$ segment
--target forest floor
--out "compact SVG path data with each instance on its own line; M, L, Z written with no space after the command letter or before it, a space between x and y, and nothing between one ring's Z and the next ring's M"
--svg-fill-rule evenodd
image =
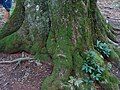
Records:
M52 66L50 62L43 62L39 63L34 61L35 60L30 60L32 61L26 61L22 62L19 66L15 68L16 64L17 63L5 64L0 64L0 90L40 90L41 83L43 82L44 78L51 74L52 70ZM98 4L102 13L105 17L106 20L116 29L118 34L117 39L119 41L118 45L120 46L120 2L117 1L119 0L98 0ZM0 61L11 61L15 59L17 59L23 57L31 57L33 56L27 53L23 52L22 53L8 54L0 53ZM111 70L111 72L117 76L120 80L120 70L114 66L113 66ZM0 26L1 28L4 24L4 22L2 18L5 10L3 8L2 11L0 13Z
M42 63L35 62L35 60L31 61L27 61L21 62L21 64L20 65L16 67L16 63L8 64L0 64L0 90L40 90L40 87L42 82L45 77L51 74L52 70L51 64L48 62L40 62ZM20 53L10 54L6 54L0 53L0 61L11 61L15 59L17 59L23 57L23 53L24 53L24 57L32 57L31 55L24 52Z

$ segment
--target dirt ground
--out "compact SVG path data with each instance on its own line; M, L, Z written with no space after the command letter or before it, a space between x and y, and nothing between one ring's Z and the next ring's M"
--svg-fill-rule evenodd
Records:
M35 62L34 60L32 61L27 61L21 62L21 64L20 65L16 67L16 63L10 64L0 64L0 90L40 90L40 87L42 82L46 76L50 75L52 71L52 67L50 63L48 62L40 62L42 63ZM12 61L14 59L21 58L23 53L7 54L0 53L0 60L3 61L7 61L11 60ZM24 52L25 57L32 57L32 56Z
M43 82L44 78L51 74L52 72L52 68L53 68L50 62L43 62L39 63L34 61L35 60L30 60L32 61L26 61L22 62L19 66L15 68L16 64L17 63L7 64L0 64L0 90L40 90L41 83ZM115 28L117 28L117 31L118 35L117 40L120 41L120 5L120 1L116 0L98 0L98 4L100 9L102 13L105 17L106 20ZM8 54L0 53L0 61L11 61L18 58L25 57L31 57L33 56L25 52L21 52L23 53ZM120 77L120 70L114 66L113 66L111 70L111 72L117 76L119 79ZM4 9L2 9L2 11L0 13L0 26L1 28L4 24L4 20L3 22L2 17L4 13ZM118 43L120 46L120 42Z

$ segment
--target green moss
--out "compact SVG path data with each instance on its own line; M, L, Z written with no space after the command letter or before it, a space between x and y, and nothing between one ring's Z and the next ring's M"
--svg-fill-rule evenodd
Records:
M74 66L73 67L75 70L75 72L78 77L82 77L83 76L83 72L82 71L81 72L83 63L83 59L80 55L79 52L75 52L73 55L73 59L74 65L73 63Z
M21 45L21 41L20 37L16 34L13 34L1 40L0 41L0 46L1 50L0 51L6 52L10 52L17 51L18 49L18 51L22 48Z
M120 83L119 79L115 76L109 72L107 68L105 68L105 71L102 78L103 78L103 81L101 82L100 83L103 88L103 89L108 90L119 90L119 86L118 86Z
M114 50L112 46L110 44L111 51L109 60L113 63L114 63L114 66L115 64L118 68L120 66L120 62L119 51L118 53Z
M116 52L119 57L120 57L120 49L116 47L114 47L114 51Z

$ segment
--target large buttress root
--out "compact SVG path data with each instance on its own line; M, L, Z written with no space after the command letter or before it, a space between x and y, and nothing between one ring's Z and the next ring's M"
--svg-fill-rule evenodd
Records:
M36 3L36 1L32 1L30 2L26 0L17 0L16 3L16 7L12 15L8 21L0 31L0 52L14 53L15 52L26 51L32 54L35 54L40 57L41 54L38 53L42 53L43 58L46 57L47 57L46 44L46 40L47 40L50 27L49 11L48 7L47 0L43 0L38 2L40 3ZM36 7L39 7L37 8L43 12L40 12L36 11ZM43 54L46 53L46 55ZM32 6L32 10L31 8ZM35 23L32 23L33 22Z
M68 1L61 2L58 0L57 0L52 7L51 10L52 17L51 18L52 25L51 32L49 36L47 48L48 48L48 52L50 52L53 58L53 63L54 67L52 75L46 79L45 80L42 87L43 90L47 90L51 89L56 90L63 90L61 89L60 88L60 84L62 80L62 78L59 78L60 69L64 68L67 66L67 71L70 73L65 74L65 77L67 74L67 78L62 81L67 80L70 75L74 75L79 77L83 77L84 74L83 74L81 69L84 55L83 52L88 51L86 50L94 49L93 42L95 46L97 39L107 43L109 44L110 43L106 42L108 39L107 29L108 30L106 22L104 21L102 16L99 14L99 10L96 7L96 1L92 0L82 1L83 0L79 1L71 2L73 1L66 2ZM104 77L105 78L107 78L107 80L114 78L107 70ZM109 90L109 89L113 90L114 86L116 87L116 90L118 90L118 84L115 83L116 84L112 85L110 88L106 87L104 88ZM95 50L98 53L96 57L102 62L104 62L103 59L102 57L101 59L101 54ZM70 59L66 62L65 60L70 56L65 52L69 53L70 52L71 57L72 55L72 59L68 58ZM68 49L69 46L66 47L66 42L69 42L69 44L67 44L72 46L69 48ZM74 70L74 74L71 74L70 70ZM73 55L74 50L79 50L74 54ZM65 63L67 63L70 62L69 64L69 68ZM110 84L114 83L115 82L109 81L109 84ZM113 53L115 51L112 49L111 53ZM88 90L90 90L85 87L83 88ZM67 32L69 32L69 34L64 34ZM66 51L64 52L65 49L69 51L69 52ZM97 22L97 19L101 19L99 20ZM119 57L117 56L117 61ZM104 65L106 63L103 63L103 67ZM106 83L104 86L107 85ZM80 7L81 9L81 10L79 9ZM81 54L82 56L82 57L80 56ZM112 56L111 54L110 58ZM75 65L76 67L76 68L74 67ZM59 10L58 8L59 5ZM106 77L108 76L109 78ZM64 77L64 73L63 76Z
M24 20L25 16L25 11L24 4L24 0L17 0L16 2L16 6L14 11L11 17L10 18L0 31L0 40L7 36L8 36L19 30L19 29L21 26Z
M16 34L18 33L16 33L22 25L25 18L25 13L24 0L16 0L16 6L14 10L12 15L11 16L9 20L8 20L0 31L0 52L8 52L10 53L20 51L22 42L21 37L20 39L19 35Z

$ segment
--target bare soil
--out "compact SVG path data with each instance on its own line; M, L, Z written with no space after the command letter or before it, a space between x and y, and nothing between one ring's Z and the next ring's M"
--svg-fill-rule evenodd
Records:
M36 62L33 60L34 61L29 61L21 62L21 64L20 65L16 67L17 64L16 63L12 64L0 64L0 90L40 90L41 83L43 82L44 78L51 74L52 70L52 66L50 62L42 62L40 63ZM22 53L10 54L6 54L0 53L0 60L4 61L8 60L12 60L15 59L20 58L22 57ZM32 57L32 56L26 53L24 53L25 57L27 56L28 57Z

